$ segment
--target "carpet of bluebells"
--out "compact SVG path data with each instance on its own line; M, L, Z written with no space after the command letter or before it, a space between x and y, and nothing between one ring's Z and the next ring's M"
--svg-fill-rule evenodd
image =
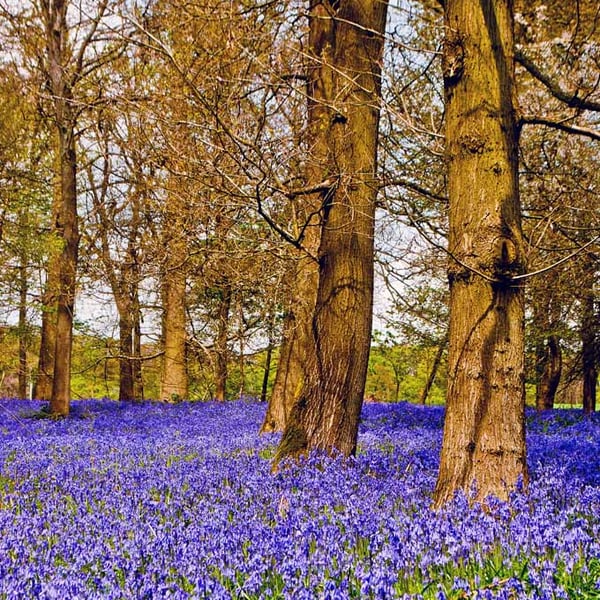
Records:
M461 496L438 513L430 508L441 440L443 413L440 407L370 404L363 409L358 456L351 460L318 457L271 475L270 464L278 437L256 435L266 407L250 400L227 403L131 404L106 401L76 401L71 419L58 421L40 418L40 404L24 401L0 400L0 599L238 598L242 599L451 598L600 598L600 419L585 419L578 411L557 411L542 415L528 414L528 436L531 482L527 495L517 491L508 503L491 502L485 510Z

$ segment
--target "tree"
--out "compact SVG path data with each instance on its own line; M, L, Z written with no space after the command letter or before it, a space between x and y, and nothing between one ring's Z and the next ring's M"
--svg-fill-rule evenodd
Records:
M119 44L110 44L101 25L107 11L109 0L103 0L95 6L86 6L84 2L76 6L67 0L40 0L15 7L12 3L3 3L0 8L10 24L18 49L16 53L23 72L38 70L45 84L39 103L44 115L54 130L54 178L53 227L56 243L48 265L40 359L40 372L44 375L52 374L52 388L50 396L50 412L66 416L69 412L73 319L79 246L79 231L76 140L78 135L77 126L82 113L89 100L84 84L89 82L94 71L118 53ZM46 397L49 386L37 385L37 392ZM114 22L109 25L113 41L116 26ZM103 37L100 47L98 37ZM44 383L51 383L48 376Z
M119 139L117 124L105 116L97 125L95 143L101 154L94 160L89 160L87 171L93 208L93 231L88 242L91 256L87 268L87 274L95 273L92 265L99 264L100 278L109 284L118 313L119 348L118 352L119 370L119 401L143 400L144 395L142 374L140 284L142 279L141 266L144 260L142 248L142 232L145 219L144 204L148 199L147 184L139 151L135 147L134 123L124 118L127 140ZM95 171L100 171L100 180L96 182Z
M320 237L320 229L315 217L319 214L320 198L309 195L295 213L296 231L303 227L307 230L301 237L303 247L295 253L287 282L288 292L278 364L272 393L261 429L261 433L284 430L307 377L307 367L311 351L312 321L315 308L319 272L317 263L314 257L318 252Z
M174 190L167 201L163 221L163 243L167 249L161 275L163 310L163 346L164 350L160 396L162 400L183 399L188 398L188 380L186 358L186 305L185 301L187 274L186 264L188 260L187 223L188 213L185 207L185 199L179 191Z
M311 58L308 74L308 123L312 184L320 186L320 239L318 253L318 281L315 306L311 321L310 351L305 379L301 383L301 390L285 428L275 462L317 449L349 455L355 453L359 418L362 405L370 343L373 296L374 234L375 203L377 195L377 146L381 89L381 66L388 2L376 1L343 0L338 2L310 2L308 49Z
M583 380L583 407L592 407L597 384L594 372L598 367L598 353L594 348L598 334L598 323L594 307L594 283L598 271L597 250L598 233L597 152L600 99L597 76L597 51L600 34L597 2L586 0L574 3L537 1L517 2L520 48L516 56L521 68L519 90L524 127L521 145L523 178L522 195L525 214L525 233L528 241L530 269L540 275L530 288L529 300L533 315L528 332L537 346L536 377L538 408L550 408L561 376L561 362L564 362L567 379ZM575 328L580 330L580 350L567 339Z
M83 68L82 63L85 44L81 49L81 56L70 57L67 14L70 2L64 1L52 2L40 0L40 13L45 30L46 53L45 70L48 81L48 88L52 98L54 120L56 131L56 199L54 209L54 228L63 246L56 265L57 284L56 317L53 381L50 406L50 412L66 416L69 412L72 340L76 277L79 242L79 232L77 208L77 162L75 144L76 111L73 100L73 87ZM73 58L76 66L73 75L69 75L65 67ZM105 2L102 11L106 8Z
M280 5L271 2L255 7L222 0L209 5L178 0L161 0L143 17L133 17L144 47L151 55L159 84L152 92L156 135L153 141L161 146L162 158L156 178L161 191L156 209L158 241L154 258L160 267L165 315L172 306L177 318L165 318L164 373L183 381L183 356L193 374L205 374L202 364L207 358L213 371L202 384L201 397L225 397L232 363L239 356L240 372L248 330L257 330L252 318L247 324L246 307L258 298L280 295L271 275L264 279L266 270L278 272L278 250L267 225L257 218L255 203L265 197L270 209L278 169L285 156L286 144L281 142L283 135L280 87L273 69L274 38L283 22ZM171 390L161 396L184 395L182 391ZM198 388L188 372L188 380L196 393ZM265 260L276 256L270 266Z
M557 291L558 283L557 278L558 270L550 271L549 278L545 279L532 304L533 315L534 337L536 360L535 366L536 376L536 409L541 410L552 409L562 372L562 355L560 335L558 329L561 310L560 297ZM535 282L531 287L536 287Z
M0 178L2 189L2 197L0 201L0 242L2 249L0 262L2 274L0 284L3 305L9 314L17 307L18 326L14 331L18 336L18 382L17 395L22 398L28 397L28 385L32 374L30 350L33 340L31 319L36 307L35 298L39 289L36 282L40 277L44 254L48 246L48 237L46 233L49 223L48 213L49 205L48 182L45 177L48 169L48 137L46 129L36 114L35 98L30 89L35 86L35 80L24 78L15 64L4 64L0 70Z
M476 498L483 500L490 494L505 498L520 479L527 479L524 416L524 297L522 286L513 278L523 273L524 261L518 181L518 134L514 102L513 16L511 0L482 0L476 3L465 0L447 0L445 7L445 38L443 62L446 109L446 154L448 167L449 217L449 250L452 256L448 271L450 286L450 312L447 404L440 467L433 499L438 506L451 499L458 489L469 493L476 487Z

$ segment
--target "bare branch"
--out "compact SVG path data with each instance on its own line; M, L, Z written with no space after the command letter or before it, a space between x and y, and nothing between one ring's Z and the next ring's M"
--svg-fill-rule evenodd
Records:
M600 235L598 235L565 257L543 268L536 271L522 274L511 278L513 280L524 280L548 272L561 265L582 253L589 247L600 240Z
M259 214L273 230L287 242L304 253L312 259L316 261L319 260L303 246L301 242L305 228L304 227L299 237L295 237L291 235L273 220L270 216L264 209L259 189L256 193L257 209Z
M380 184L380 190L390 186L398 186L407 188L421 195L446 204L448 203L448 198L444 195L439 194L425 188L418 184L402 178L394 179L386 180Z
M532 124L543 125L547 127L574 134L588 137L594 140L600 140L600 131L575 125L570 125L563 121L557 121L544 117L539 117L527 115L521 117L521 124Z
M572 108L594 111L595 112L600 112L600 103L586 98L582 98L578 96L578 91L571 93L562 89L559 83L551 78L548 74L543 72L532 60L525 56L522 52L517 50L515 54L515 60L525 68L532 76L543 84L554 97Z
M289 190L274 188L276 191L281 193L289 199L293 199L299 196L308 195L315 193L324 193L329 192L336 183L336 179L329 179L310 186Z
M132 361L136 361L140 362L152 360L160 357L164 355L164 350L162 350L150 355L133 356L135 355L123 355L119 354L115 355L110 354L105 356L99 360L104 360L123 359Z
M83 68L83 63L85 52L92 41L107 8L108 0L102 0L99 4L96 18L92 20L91 26L85 37L82 41L75 57L75 79L77 79L82 72Z

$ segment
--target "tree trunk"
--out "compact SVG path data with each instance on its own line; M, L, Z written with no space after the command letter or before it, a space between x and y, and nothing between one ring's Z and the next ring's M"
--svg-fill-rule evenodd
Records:
M132 358L133 355L133 330L132 313L124 310L120 311L119 322L119 401L135 400L134 384L133 363Z
M316 301L316 292L318 284L318 264L308 256L300 256L295 264L291 296L283 327L283 337L273 389L264 420L260 432L264 433L284 430L293 406L297 400L305 374L312 335L311 323ZM316 226L307 231L307 236L304 241L304 247L317 254L320 235Z
M28 329L27 314L27 297L28 287L26 257L21 255L21 263L19 267L19 315L18 319L19 339L19 344L18 355L19 359L18 380L18 397L24 399L28 397L27 382L28 384L27 369Z
M59 151L61 159L61 195L62 203L59 223L55 226L63 243L62 251L59 257L59 280L60 284L57 305L57 317L53 385L49 411L54 414L68 415L70 406L70 389L74 310L79 239L77 207L76 174L76 159L74 133L71 125L68 130L59 132Z
M536 364L537 375L538 377L536 388L536 409L540 411L553 409L555 398L562 372L562 353L560 345L560 338L556 335L549 335L546 340L546 344L541 343L536 350L537 359Z
M373 246L375 203L377 192L377 144L379 113L381 63L388 2L375 0L343 0L334 2L313 0L310 4L308 49L312 62L309 68L309 107L308 118L312 183L329 182L321 195L321 233L318 254L318 283L315 306L311 321L310 353L307 357L306 373L283 434L274 465L287 456L296 456L317 449L351 455L356 449L359 416L362 406L370 346L373 292Z
M540 411L552 409L562 373L562 353L560 345L560 337L557 332L561 321L561 295L555 292L560 286L557 269L546 274L543 281L535 281L532 286L533 336L535 343L536 362L535 366L536 380L536 409Z
M105 266L108 271L119 316L119 401L139 401L143 399L143 383L141 365L140 312L137 285L138 279L132 271L124 267L118 284L116 274L112 270L113 266L109 264Z
M50 399L52 391L52 380L54 369L54 356L56 333L56 296L52 291L51 270L52 258L49 263L48 274L48 278L42 298L42 318L38 364L38 368L32 395L34 399L42 400L46 401Z
M42 320L37 374L33 391L33 398L40 400L49 401L52 394L56 337L57 300L59 285L59 249L51 246L46 272L46 280L42 298ZM53 198L53 227L59 222L59 215L61 207L60 157L57 150L54 161L55 167ZM57 237L58 232L52 231Z
M447 346L448 342L447 336L445 337L438 347L434 359L427 381L420 395L420 400L421 404L426 404L429 394L435 380L436 375L442 360L443 353Z
M50 268L48 284L51 290L56 292L56 333L54 347L53 379L50 400L50 412L57 415L67 416L70 408L70 388L74 309L79 241L76 180L77 170L75 143L75 128L76 116L72 93L73 78L80 73L81 65L75 65L75 74L70 73L66 67L72 60L72 48L69 43L67 14L69 3L64 0L51 1L41 0L40 8L45 27L46 59L45 67L48 85L52 94L56 135L56 168L54 192L54 230L61 244L56 263L56 272ZM53 280L55 274L57 281L56 288Z
M186 306L185 302L186 280L187 243L185 229L185 208L178 197L171 200L166 209L164 227L164 247L168 249L165 259L163 278L163 353L160 398L164 401L178 401L188 397L188 380L186 360Z
M449 249L454 259L449 266L450 295L449 362L447 404L439 474L433 500L438 507L452 498L457 490L475 493L475 499L482 501L490 494L505 498L521 478L527 481L524 416L524 297L522 285L511 278L524 272L524 261L518 181L518 131L515 118L512 3L508 0L447 0L445 7L446 34L443 61L446 108L445 124L449 201Z
M109 141L107 137L102 140L104 144L104 171L100 194L95 191L92 196L96 215L99 221L100 257L103 264L105 276L111 288L119 316L119 401L143 400L143 384L141 368L141 354L140 325L141 313L139 299L140 268L138 256L139 248L139 234L141 226L140 206L143 201L139 190L134 188L130 194L130 206L131 218L129 223L128 242L124 256L115 260L113 256L114 248L109 237L109 231L115 227L115 209L109 210L107 200L111 166Z
M119 314L119 401L141 401L144 397L141 364L140 314L137 296L137 290L133 290L133 298L127 298L119 291L115 292L116 302Z
M226 398L226 389L228 373L228 346L229 320L231 305L231 286L226 282L220 289L220 293L217 328L217 334L215 342L215 400L223 402Z
M590 268L585 270L590 273L589 286L582 300L581 329L582 351L583 395L583 410L584 414L590 414L596 411L596 393L598 377L598 323L595 308L595 297L592 283L593 281L593 276Z
M269 380L271 368L272 355L273 349L273 345L269 342L266 352L265 362L263 376L260 399L261 402L266 402L267 398Z
M133 300L133 356L135 357L132 361L133 385L133 399L136 401L144 401L144 390L142 366L141 324L141 314L138 291L136 287Z
M246 388L245 365L245 333L244 329L243 306L240 301L239 308L239 327L238 331L239 351L239 357L238 364L240 381L240 385L238 393L238 397L242 399L245 394Z
M261 390L260 401L262 402L266 402L268 393L268 387L270 374L271 370L272 356L274 344L275 312L271 311L268 316L267 323L268 345L267 345Z
M182 267L171 271L166 274L164 284L164 309L163 328L164 350L160 398L165 401L175 401L187 398L188 392L188 381L186 365L186 352L185 348L186 336L186 320L185 299L186 277Z

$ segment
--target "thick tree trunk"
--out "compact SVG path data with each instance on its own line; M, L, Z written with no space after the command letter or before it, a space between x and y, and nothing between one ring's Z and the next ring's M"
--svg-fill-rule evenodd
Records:
M119 316L119 401L139 401L143 399L143 383L141 367L140 313L137 288L137 278L132 278L132 274L128 269L121 277L120 285L116 283L116 277L115 273L109 273ZM107 268L112 268L109 264Z
M137 286L138 276L133 269L124 267L119 278L109 257L105 262L105 267L115 300L119 317L119 401L139 401L143 399L143 382L141 366L141 348L140 311ZM106 259L109 254L107 247L104 254Z
M186 399L188 394L188 379L186 365L186 319L185 300L186 278L185 273L181 267L167 273L165 277L163 298L164 304L163 332L164 350L160 398L165 401L173 401Z
M314 313L311 320L311 343L305 375L275 458L275 466L285 456L296 456L317 449L349 455L355 453L359 418L362 405L370 344L373 291L373 243L377 168L376 164L380 93L380 80L387 2L375 0L343 0L334 2L313 0L310 4L309 52L312 56L309 75L309 125L312 154L311 183L332 182L322 193L321 234L318 255L318 283Z
M583 379L583 410L584 414L591 414L596 411L596 394L598 378L598 372L596 367L588 364L584 364Z
M448 168L449 214L449 249L454 258L449 267L450 294L449 365L446 415L439 473L433 500L437 506L451 499L458 489L469 493L476 488L476 500L483 500L490 494L505 498L521 478L527 480L524 419L524 296L522 286L511 278L524 271L524 262L518 182L518 157L517 128L515 120L512 3L508 0L447 0L445 7L446 36L443 61L446 102L446 147Z
M59 249L51 247L47 265L45 286L42 296L42 319L37 374L33 391L33 399L49 401L52 394L52 386L54 370L54 361L56 340L57 301L59 286ZM55 167L53 197L53 227L60 221L59 215L61 208L61 198L60 157L57 149L54 161ZM53 232L58 238L58 231Z
M50 412L57 415L67 416L70 408L70 389L74 307L75 299L79 241L76 180L77 168L75 141L75 125L76 119L72 89L74 75L65 67L72 59L72 49L69 43L67 14L69 3L64 0L51 1L42 0L39 5L45 28L46 58L46 77L52 96L54 112L53 116L56 129L56 167L54 193L54 230L62 246L55 264L51 264L48 275L48 288L56 297L56 325L54 345L53 376L50 400ZM82 68L79 64L74 67L77 75Z
M316 301L316 292L318 284L318 264L308 256L298 257L293 274L293 281L291 297L283 328L283 337L273 389L263 424L260 433L283 431L293 406L297 400L305 375L312 337L311 323ZM304 242L305 248L317 255L320 235L317 228L313 226Z
M217 333L214 346L215 354L215 400L223 402L226 398L226 391L228 372L228 364L229 354L228 350L229 320L231 305L232 290L230 284L226 283L220 287L220 295L218 312Z
M188 395L188 380L186 358L186 262L188 258L185 228L185 206L181 205L180 198L174 198L167 206L164 227L164 246L169 249L166 255L163 276L163 354L160 398L164 401L176 401L186 399Z

